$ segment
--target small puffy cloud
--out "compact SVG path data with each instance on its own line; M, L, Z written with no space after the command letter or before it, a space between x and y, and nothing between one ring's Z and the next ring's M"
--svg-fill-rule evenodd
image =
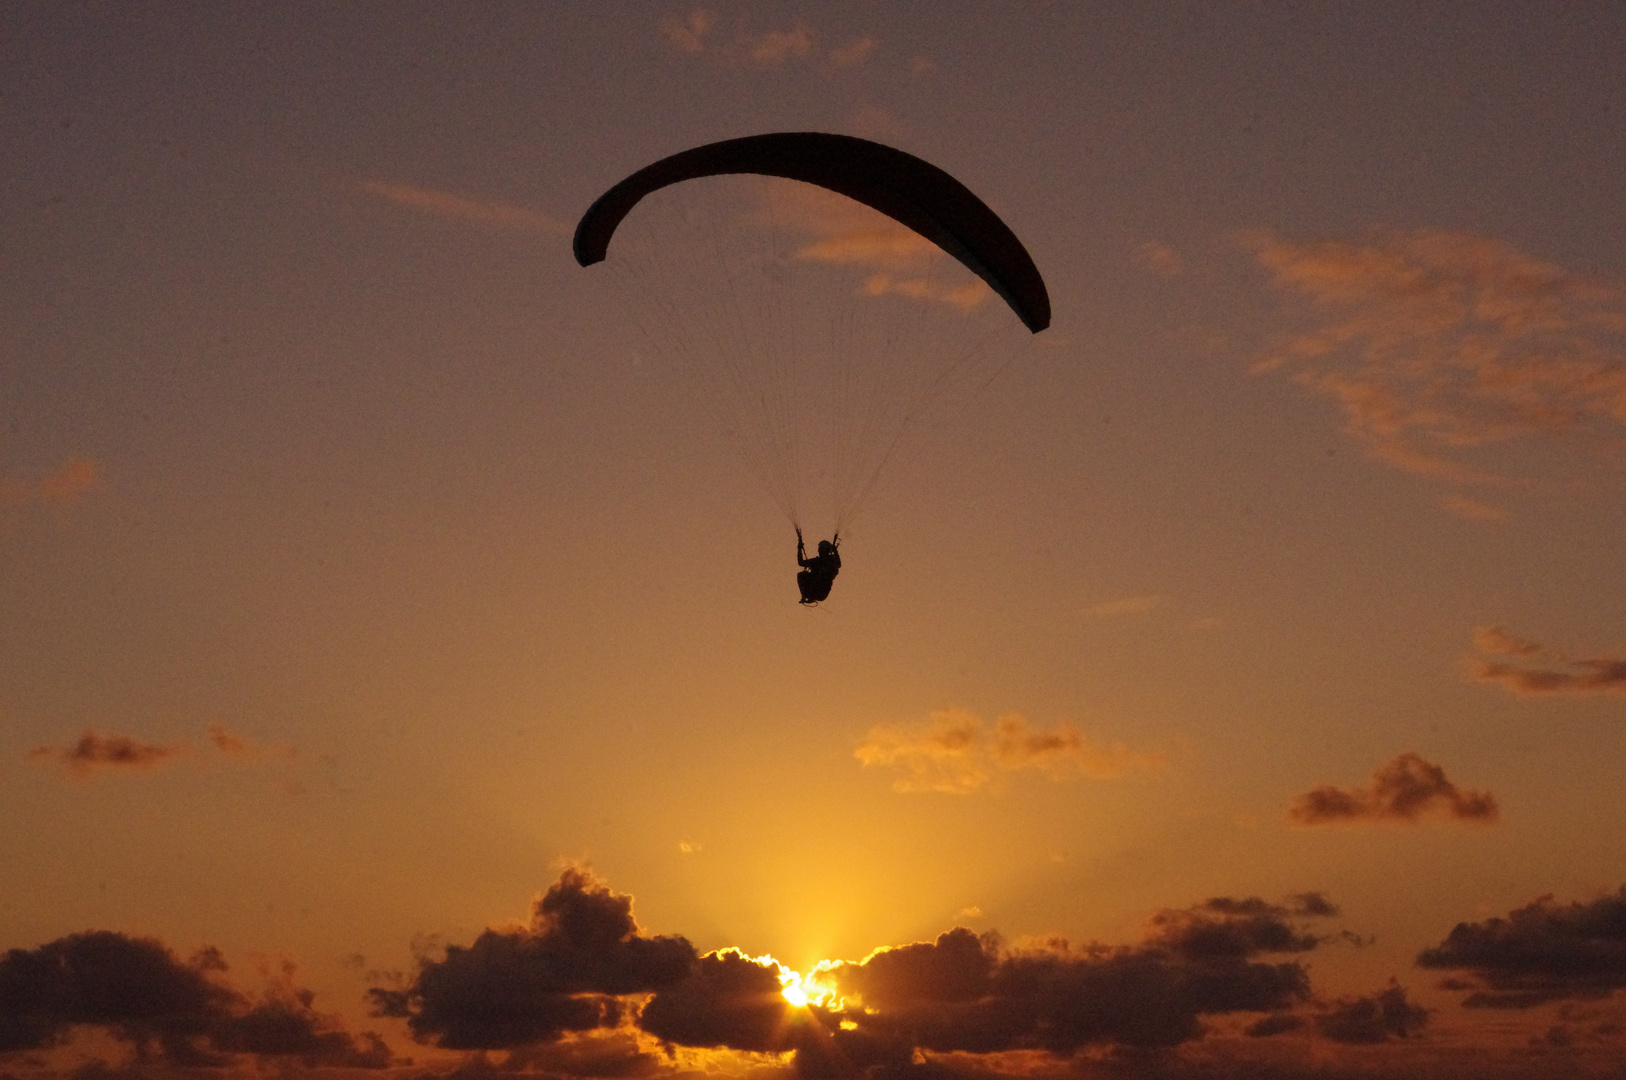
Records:
M1504 917L1493 917L1478 923L1458 923L1439 945L1421 951L1416 962L1423 968L1467 973L1469 980L1453 980L1452 987L1474 990L1464 1002L1469 1007L1524 1008L1555 1000L1597 998L1626 987L1626 892L1626 887L1591 901L1561 905L1546 895Z
M1447 778L1441 768L1408 751L1376 769L1365 788L1342 788L1324 784L1296 797L1288 812L1289 821L1301 825L1380 823L1413 824L1425 815L1442 816L1451 820L1473 823L1488 823L1496 821L1499 807L1490 792L1462 790Z
M1315 1016L1314 1021L1319 1033L1333 1041L1348 1044L1374 1044L1418 1034L1427 1022L1430 1011L1409 1001L1404 988L1392 982L1389 987L1375 994L1348 999L1341 999L1324 1012Z
M886 767L901 773L892 786L901 793L934 792L965 794L984 788L1000 774L1021 770L1041 771L1057 781L1074 775L1105 780L1132 771L1157 769L1164 764L1161 754L1132 751L1120 743L1109 748L1097 746L1065 722L1049 728L1036 728L1015 713L1000 718L990 732L979 716L957 709L934 713L926 723L918 725L880 725L871 729L853 755L866 766Z
M0 505L65 504L77 501L85 494L100 486L100 468L93 459L75 456L56 469L36 478L12 476L0 478Z
M1470 676L1478 681L1494 683L1519 696L1626 694L1626 658L1614 657L1570 658L1539 643L1515 638L1498 625L1475 629L1473 643L1482 655L1470 661Z
M381 1015L405 1017L415 1038L452 1049L497 1049L558 1040L565 1034L615 1026L622 1014L620 995L649 993L677 984L688 975L698 959L694 949L684 937L643 937L632 916L632 897L612 892L586 870L570 869L535 903L529 925L515 930L486 930L471 946L448 946L443 959L423 959L412 983L406 990L375 986L369 994Z
M884 273L876 273L865 279L863 289L865 294L874 297L897 295L912 299L941 302L965 311L978 307L993 296L992 290L979 279L957 284L942 283L926 277L899 277Z
M1184 262L1178 251L1169 245L1156 240L1147 240L1137 245L1134 250L1134 259L1137 265L1161 277L1172 278L1179 276L1184 271Z
M854 67L866 61L874 52L879 44L875 37L863 36L831 50L828 55L831 63L838 68Z
M435 215L498 228L569 236L573 230L569 224L540 211L489 201L474 199L453 193L399 184L368 180L358 185L360 191L381 197L395 204Z
M1093 604L1084 609L1084 614L1095 617L1110 617L1145 613L1162 606L1166 601L1166 597L1159 595L1142 595L1118 598Z
M1375 458L1406 471L1454 483L1507 484L1486 451L1536 437L1586 440L1619 453L1626 444L1626 285L1585 277L1524 254L1501 240L1461 232L1377 230L1358 240L1287 241L1263 234L1247 241L1280 290L1303 301L1312 327L1288 338L1255 367L1288 372L1301 385L1336 400L1344 412L1345 430Z
M63 1042L76 1027L96 1027L147 1060L158 1058L180 1067L222 1067L247 1054L274 1064L377 1069L393 1063L388 1048L376 1034L350 1035L337 1021L312 1011L314 995L284 980L257 1000L246 996L219 980L226 967L217 950L206 949L184 963L160 942L105 930L66 936L31 950L13 949L0 956L0 1053L44 1049Z
M669 16L661 20L660 31L667 41L680 51L689 54L697 54L704 51L706 37L714 22L714 13L702 8L694 8L685 19Z
M88 778L99 773L148 771L168 762L183 754L186 749L181 745L147 743L125 735L87 730L78 739L64 747L41 746L31 750L27 756L29 760L60 763L65 774L78 779Z

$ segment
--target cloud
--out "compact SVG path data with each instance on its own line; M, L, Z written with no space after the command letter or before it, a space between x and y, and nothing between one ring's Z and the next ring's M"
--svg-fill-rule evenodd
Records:
M783 995L778 965L770 960L753 958L734 950L725 950L699 957L686 979L656 993L639 1014L639 1027L662 1040L685 1046L775 1052L790 1048L787 1044L790 1004Z
M1098 603L1083 609L1086 615L1098 617L1109 617L1130 614L1141 614L1161 606L1166 602L1166 598L1160 595L1147 595L1125 597Z
M185 743L161 744L144 742L131 736L88 729L75 741L63 747L38 746L26 754L28 761L60 763L63 775L80 781L102 773L117 772L129 773L146 772L184 757L207 763L208 759L193 756L193 748ZM223 758L246 765L269 764L295 765L300 759L298 748L258 743L217 724L207 728L206 741ZM302 789L290 769L283 777L283 787L298 795Z
M1602 997L1626 986L1626 888L1585 903L1558 904L1546 895L1504 917L1494 917L1478 923L1458 923L1439 945L1421 951L1416 962L1422 968L1468 972L1474 982L1452 985L1475 990L1463 1003L1468 1007L1523 1008L1554 1000Z
M1178 251L1167 244L1154 240L1147 240L1137 245L1134 250L1134 259L1138 265L1161 277L1172 278L1179 276L1184 271L1184 262Z
M1351 999L1341 999L1326 1012L1315 1016L1314 1021L1319 1033L1333 1041L1348 1044L1373 1044L1417 1034L1427 1022L1430 1011L1409 1001L1404 988L1392 983L1388 988L1375 994Z
M1470 676L1478 681L1497 683L1511 693L1522 696L1615 694L1626 693L1626 658L1598 657L1573 660L1536 642L1514 638L1498 625L1476 628L1473 638L1474 645L1484 656L1470 660Z
M769 31L747 42L747 52L752 60L763 66L777 66L791 59L805 57L813 50L813 40L810 31L804 26L799 25L791 29Z
M853 67L863 63L873 54L879 44L875 38L868 36L862 36L846 44L832 49L829 53L829 61L838 68Z
M367 1032L358 1039L312 1009L313 994L293 986L289 978L257 999L249 998L219 980L226 966L217 950L206 949L184 964L159 942L103 930L65 936L32 950L11 949L0 958L0 1053L46 1049L65 1041L75 1027L94 1026L146 1059L156 1054L181 1067L221 1067L240 1054L317 1066L377 1069L391 1064L389 1049L378 1036Z
M1022 770L1040 771L1057 780L1075 776L1106 780L1133 771L1161 768L1162 754L1132 751L1119 742L1110 748L1098 747L1065 722L1048 729L1031 727L1023 717L1013 714L1001 717L989 733L980 717L957 709L934 713L929 721L918 726L880 725L872 728L853 754L863 765L889 767L902 773L892 786L899 792L937 792L963 795L984 788L999 774Z
M74 456L58 468L35 479L23 477L0 477L0 505L57 504L69 504L77 501L85 494L100 487L100 468L93 459Z
M66 774L77 779L85 779L100 772L113 771L125 772L151 770L185 753L185 746L145 743L125 735L87 730L74 742L64 747L40 746L28 752L28 760L59 762Z
M358 184L359 190L382 197L395 204L441 216L499 228L569 236L573 230L569 224L539 211L493 202L473 199L453 193L378 181L368 181Z
M690 54L700 54L705 48L705 39L714 21L714 13L702 8L694 8L684 20L671 15L662 19L660 25L661 34L678 50Z
M1502 522L1508 520L1510 516L1506 508L1457 494L1451 494L1441 501L1442 508L1453 515L1466 520L1486 522Z
M642 937L632 916L632 897L611 892L588 871L570 868L534 905L529 925L521 929L484 931L471 947L449 946L443 959L422 961L412 984L405 990L377 987L368 992L381 1015L405 1017L415 1038L453 1049L495 1049L556 1040L565 1034L615 1026L622 1013L618 995L647 993L674 985L688 975L698 960L695 949L682 937Z
M1499 809L1492 793L1480 791L1464 791L1447 779L1442 769L1411 752L1401 754L1376 770L1366 788L1341 788L1324 784L1296 797L1288 812L1289 821L1302 825L1374 823L1414 823L1423 815L1436 815L1463 822L1488 823L1496 821Z
M1287 923L1290 909L1251 898L1211 900L1188 910L1159 912L1141 946L1075 948L1060 938L1030 948L1004 949L996 935L956 928L932 941L879 950L860 963L834 967L829 975L843 999L841 1014L857 1033L928 1051L986 1053L1036 1049L1064 1057L1092 1044L1166 1048L1202 1037L1204 1014L1282 1010L1310 999L1308 975L1298 962L1260 962L1255 956L1312 949L1318 940ZM843 1033L831 1033L839 1048Z
M1292 917L1323 917L1336 914L1336 909L1317 892L1300 896L1293 907L1271 904L1259 898L1213 898L1187 909L1166 909L1155 914L1149 922L1145 940L1194 961L1245 957L1264 952L1304 952L1315 948L1322 939L1304 932L1288 920Z
M1581 276L1525 255L1501 240L1461 232L1378 230L1361 239L1296 243L1261 234L1246 240L1279 289L1305 301L1315 326L1289 338L1256 365L1256 371L1287 370L1298 383L1336 400L1344 410L1346 432L1365 446L1370 456L1407 471L1454 483L1501 484L1511 482L1485 458L1488 448L1543 437L1588 440L1619 454L1626 438L1626 286Z

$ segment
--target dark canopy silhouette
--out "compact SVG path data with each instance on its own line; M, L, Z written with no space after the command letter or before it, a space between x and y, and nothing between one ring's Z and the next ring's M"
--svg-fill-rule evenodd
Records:
M926 238L982 278L1009 306L1034 334L1046 329L1051 319L1050 304L1044 281L1024 246L1004 222L966 187L943 170L900 150L856 137L814 132L762 134L709 144L664 158L627 177L600 197L581 219L574 237L574 254L583 267L602 261L618 225L645 195L681 181L723 174L755 174L792 179L826 188L873 208Z

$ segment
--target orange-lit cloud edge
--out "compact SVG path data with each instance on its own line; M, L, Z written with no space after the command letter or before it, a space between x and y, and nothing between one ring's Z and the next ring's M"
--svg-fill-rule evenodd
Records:
M701 955L684 936L649 934L633 918L633 901L582 868L569 868L535 901L526 924L489 929L469 944L452 944L368 991L374 1021L357 1032L296 984L291 966L252 993L231 984L224 956L207 946L186 960L162 942L105 930L76 934L0 956L0 1076L331 1074L437 1076L504 1074L567 1077L671 1076L701 1072L751 1077L1226 1076L1544 1076L1560 1060L1579 1071L1616 1061L1624 1047L1617 991L1626 987L1626 889L1579 903L1539 899L1502 917L1460 923L1418 953L1410 978L1445 976L1436 987L1460 996L1461 1008L1423 1007L1400 980L1352 997L1330 999L1316 991L1306 957L1329 944L1352 940L1330 898L1314 890L1281 898L1219 897L1152 913L1135 945L1074 944L1057 937L1011 940L962 928L797 974L770 958L726 948Z

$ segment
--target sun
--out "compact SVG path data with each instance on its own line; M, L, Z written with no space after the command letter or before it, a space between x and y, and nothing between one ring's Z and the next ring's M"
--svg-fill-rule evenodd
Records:
M816 981L820 969L805 975L787 967L782 964L778 964L782 996L795 1008L806 1008L810 1005L828 1007L834 999L834 991Z

